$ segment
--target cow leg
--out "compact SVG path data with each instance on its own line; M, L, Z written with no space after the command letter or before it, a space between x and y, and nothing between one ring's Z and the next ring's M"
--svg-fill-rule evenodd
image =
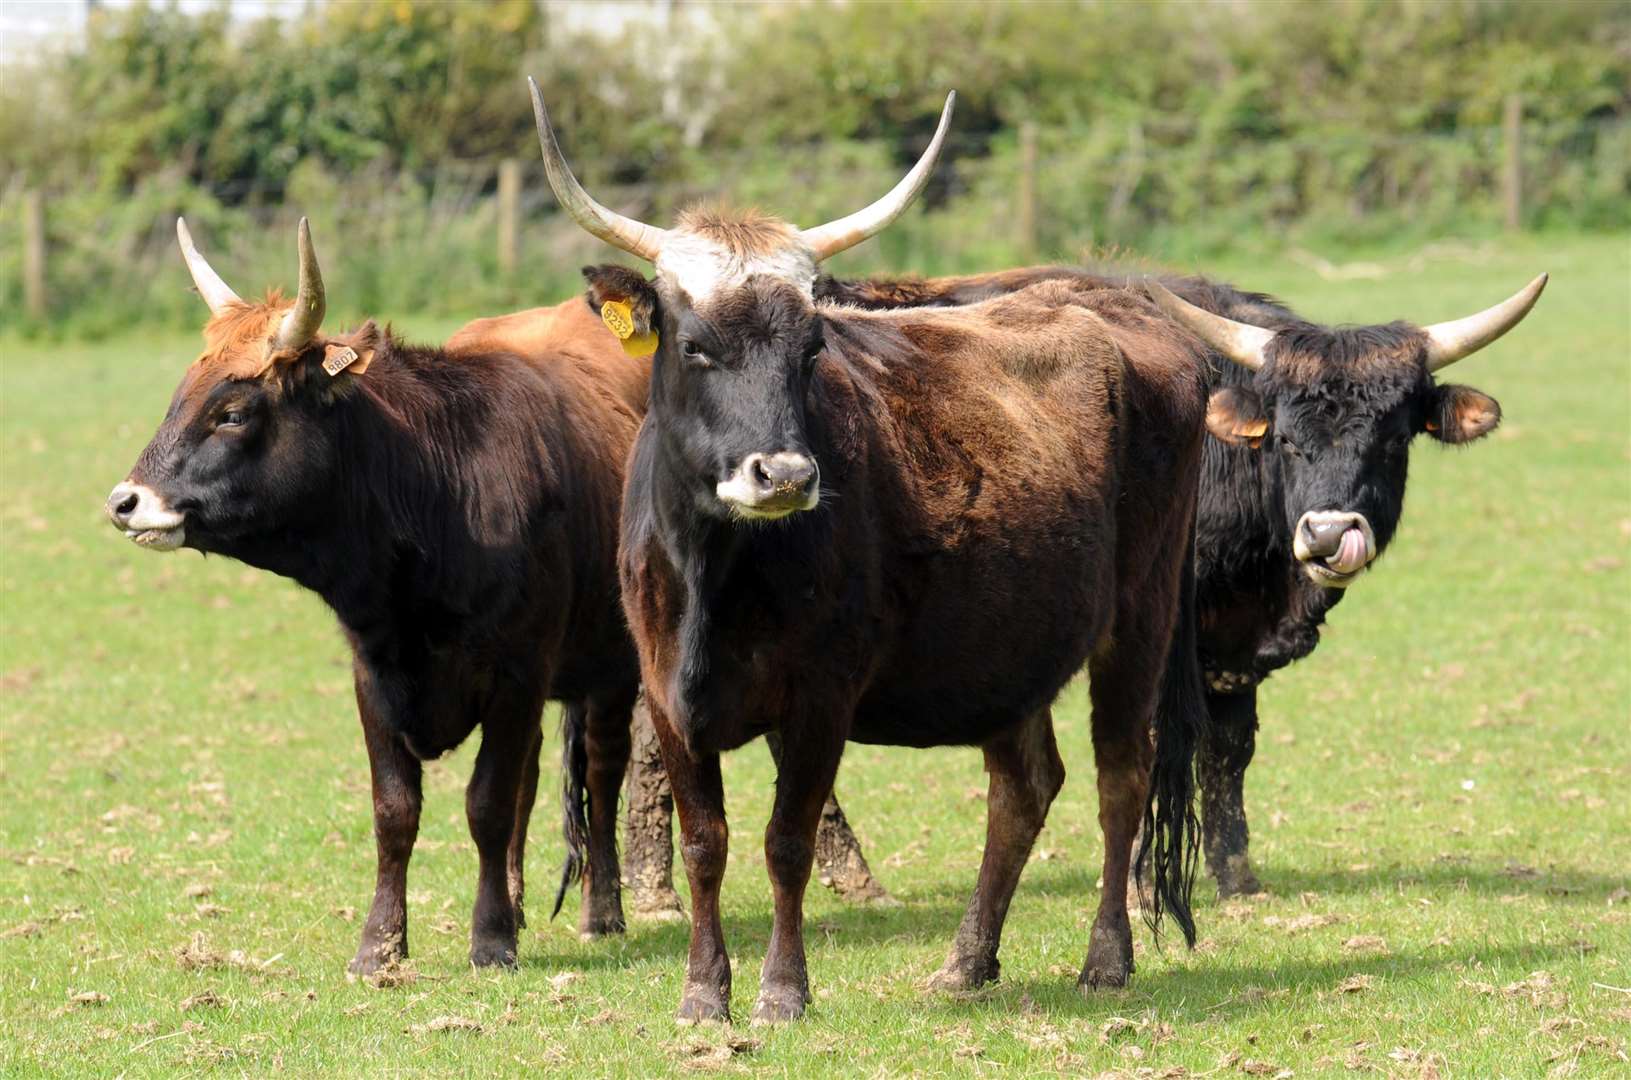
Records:
M976 888L944 965L930 980L930 989L958 991L974 989L999 977L1000 966L997 955L1006 913L1033 845L1045 821L1048 810L1063 783L1065 771L1056 746L1050 711L1044 709L984 746L986 769L989 774L987 839Z
M510 899L515 912L517 927L524 928L526 924L524 912L524 859L528 827L535 802L539 775L539 756L542 744L542 728L535 734L530 749L524 754L524 770L516 801L514 827L507 855L507 880Z
M624 932L625 926L621 900L621 877L618 864L616 813L630 747L630 726L636 690L632 687L614 696L589 702L587 732L589 820L589 853L583 876L580 932L585 938Z
M470 959L474 966L515 966L517 948L517 910L511 900L508 871L512 842L516 829L516 812L530 748L539 737L542 695L519 694L520 700L490 711L483 723L482 741L466 793L467 822L479 857L478 881L472 921Z
M682 852L691 893L691 934L685 987L677 1014L679 1023L730 1022L731 969L723 938L719 898L729 847L719 755L705 752L693 759L665 714L648 697L647 702L680 819Z
M1203 839L1206 867L1215 880L1220 898L1256 894L1264 890L1252 870L1248 852L1249 834L1243 798L1244 774L1254 755L1257 724L1256 687L1237 693L1225 694L1207 693L1207 705L1212 719L1209 736L1202 741L1198 755L1198 770L1201 793Z
M1135 596L1120 605L1111 645L1090 662L1092 727L1099 799L1099 820L1105 843L1100 904L1092 929L1087 960L1077 982L1080 990L1125 986L1134 966L1127 898L1132 857L1146 803L1154 754L1150 731L1175 611L1150 603L1148 596Z
M830 795L844 746L844 737L829 722L784 729L785 748L794 767L778 770L775 800L765 835L765 857L772 888L774 911L772 932L762 971L760 992L752 1014L754 1023L780 1023L798 1018L810 1000L803 930L803 900L812 867L817 829L824 803Z
M831 792L823 805L815 842L815 863L818 880L845 900L882 906L898 906L898 901L894 900L872 874L857 838L836 798L836 792ZM766 736L771 755L779 771L782 759L782 743L779 731Z
M661 921L684 921L684 908L673 886L673 846L672 829L673 797L645 696L641 695L634 709L628 783L628 809L624 848L624 881L633 891L633 917Z
M359 665L355 670L356 695L370 767L377 864L376 888L357 952L348 969L353 975L369 975L408 955L406 899L407 869L417 835L422 801L422 765L384 721L371 702L364 671Z

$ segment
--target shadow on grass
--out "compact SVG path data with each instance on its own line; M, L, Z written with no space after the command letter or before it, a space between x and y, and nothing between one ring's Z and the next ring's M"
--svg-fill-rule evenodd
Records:
M1151 1008L1170 1023L1193 1022L1211 1018L1236 1019L1283 1006L1291 998L1325 994L1334 1010L1352 995L1397 992L1390 984L1434 975L1463 961L1465 952L1447 948L1427 952L1238 964L1225 955L1204 956L1193 966L1175 969L1145 955L1128 989L1081 994L1071 976L1034 977L1033 973L1016 971L987 990L961 997L926 993L915 995L915 1007L942 1014L950 1020L984 1012L1024 1011L1056 1020L1097 1020L1113 1015L1135 1015ZM1479 958L1487 963L1531 969L1576 956L1571 947L1561 945L1516 945L1479 951ZM1368 977L1362 988L1353 988L1355 976Z

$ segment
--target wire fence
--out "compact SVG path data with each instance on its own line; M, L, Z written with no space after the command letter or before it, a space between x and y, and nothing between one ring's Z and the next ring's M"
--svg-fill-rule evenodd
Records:
M1171 260L1249 243L1270 247L1300 230L1354 240L1552 225L1623 228L1631 224L1631 124L1617 116L1562 124L1523 123L1521 106L1508 107L1506 124L1433 135L1371 135L1352 131L1275 140L1165 142L1160 121L1064 129L1026 127L991 139L953 139L923 200L926 205L838 263L839 272L958 272L1039 260L1072 259L1095 247L1131 247ZM303 165L284 184L193 185L179 172L152 175L115 199L94 191L28 192L15 179L0 190L0 306L7 322L28 332L101 333L138 321L192 326L198 314L175 248L174 218L184 213L212 262L244 295L292 279L294 224L310 216L336 312L341 316L492 312L559 299L580 287L576 268L612 254L559 213L537 159L506 161L446 161L423 171L371 169L341 178ZM871 143L834 143L772 152L743 150L697 158L661 182L597 183L591 162L583 177L598 199L631 216L666 224L680 206L699 200L764 207L803 225L836 218L891 187L914 149Z

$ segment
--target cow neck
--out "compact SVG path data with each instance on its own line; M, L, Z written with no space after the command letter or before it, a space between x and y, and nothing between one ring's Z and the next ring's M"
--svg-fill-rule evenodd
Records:
M422 369L426 364L440 364L439 382L463 370L432 351L403 348L386 338L362 382L333 403L337 496L305 545L307 577L291 575L320 594L347 627L362 634L381 629L406 602L454 610L466 585L460 569L483 565L473 536L451 524L467 519L460 492L481 480L463 456L459 433L465 425L449 421L455 407L469 396L449 394L447 385L427 386ZM434 565L434 572L412 573L409 564Z

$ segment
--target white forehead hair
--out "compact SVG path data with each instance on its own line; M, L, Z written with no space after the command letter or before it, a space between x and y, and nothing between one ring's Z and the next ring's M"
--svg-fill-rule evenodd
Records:
M695 305L703 305L722 292L740 286L751 276L763 275L787 282L813 302L813 287L817 272L815 256L808 247L796 239L754 251L735 250L715 239L682 229L671 230L654 264L658 280L683 290Z

